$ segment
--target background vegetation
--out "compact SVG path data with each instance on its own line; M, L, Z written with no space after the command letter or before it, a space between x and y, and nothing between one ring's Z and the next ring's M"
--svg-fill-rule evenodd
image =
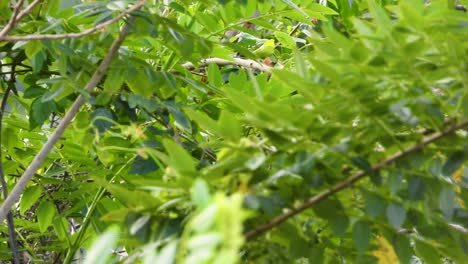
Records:
M199 1L179 0L97 1L19 0L0 2L1 138L1 167L3 197L0 215L1 227L0 260L16 263L259 263L463 263L468 259L468 169L464 166L468 152L468 19L463 7L468 1L320 0L211 0Z

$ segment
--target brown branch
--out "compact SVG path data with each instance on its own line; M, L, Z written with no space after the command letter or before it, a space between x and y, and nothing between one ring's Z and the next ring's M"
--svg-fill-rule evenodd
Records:
M94 33L118 21L127 15L134 11L143 6L146 0L140 0L132 6L124 11L116 17L96 26L93 27L78 33L54 34L34 34L23 36L4 36L0 35L0 41L4 41L15 42L19 41L40 40L54 40L70 38L78 38L86 36Z
M256 61L248 59L234 58L232 60L228 60L219 58L207 58L209 59L204 59L200 61L199 66L205 66L210 64L225 65L234 65L257 70L270 74L271 74L272 70L272 67ZM195 65L191 62L187 62L182 65L185 69L191 70L195 69Z
M9 21L5 26L0 32L0 38L3 37L9 33L14 27L18 20L17 19L18 15L20 12L20 10L24 2L24 0L19 0L16 4L13 9L13 13Z
M293 209L270 220L269 222L259 226L243 234L248 241L279 225L290 218L315 205L321 201L338 192L349 187L367 175L365 171L359 171L345 180L322 192L314 196L299 206ZM456 131L457 130L468 126L468 120L466 120L444 130L444 131L435 133L425 138L420 142L409 147L371 166L373 171L378 171L391 164L395 161L410 154L422 149L427 145L435 141Z
M66 128L78 112L84 102L84 98L80 94L63 118L60 123L39 152L35 157L16 184L14 188L8 197L0 207L0 223L2 223L10 209L19 199L27 184L32 178L35 173L54 146L56 142L60 139ZM129 34L129 27L127 23L123 27L117 39L113 43L103 60L87 84L85 88L88 91L92 91L99 83L108 69L113 58L117 53L119 48L128 34ZM145 2L144 0L139 2L140 6ZM132 6L131 10L135 10Z
M35 0L23 10L19 13L16 19L15 24L19 22L23 17L30 13L35 6L43 1L44 0Z
M31 12L34 7L38 4L44 0L36 0L34 1L30 4L23 10L21 12L19 11L25 0L21 0L15 5L12 16L9 21L8 24L4 27L0 33L0 39L6 36L16 25L22 18Z

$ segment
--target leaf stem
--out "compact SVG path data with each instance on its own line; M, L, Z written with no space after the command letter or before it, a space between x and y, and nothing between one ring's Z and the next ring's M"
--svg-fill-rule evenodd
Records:
M87 212L78 234L72 246L68 250L65 258L63 264L67 264L71 263L76 252L81 246L81 242L90 224L95 211L97 206L104 194L106 190L104 187L100 187L95 196ZM109 181L109 184L113 182L114 180L123 170L126 167L134 160L136 156L128 160L114 175Z

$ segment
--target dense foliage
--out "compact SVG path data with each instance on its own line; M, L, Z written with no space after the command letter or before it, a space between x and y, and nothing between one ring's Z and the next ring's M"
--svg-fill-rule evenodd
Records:
M0 260L5 261L68 263L78 260L88 263L419 263L466 262L468 254L468 169L464 166L468 152L468 19L462 7L468 0L401 0L320 0L215 0L29 1L0 1L1 115L1 171L13 206L2 200L4 210L12 210L8 222L1 216ZM32 161L42 148L44 162ZM27 185L22 189L19 179L22 175Z

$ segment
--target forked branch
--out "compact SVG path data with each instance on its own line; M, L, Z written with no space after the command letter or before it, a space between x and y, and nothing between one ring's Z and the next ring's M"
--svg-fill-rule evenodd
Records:
M101 24L95 26L91 28L85 30L78 33L54 34L34 34L22 36L9 36L0 34L0 41L4 41L15 42L19 41L40 40L54 40L72 38L78 38L90 35L110 25L115 23L132 12L143 6L146 0L139 0L138 2L115 17Z
M0 208L0 224L4 221L11 207L18 201L26 186L54 146L56 142L60 139L65 130L77 113L84 102L84 99L80 94L63 118L60 123L39 152L35 157L16 184L12 191ZM107 71L112 60L117 53L119 48L128 34L129 34L129 25L125 24L122 28L118 37L113 43L99 66L85 87L88 91L92 91L98 84L100 82ZM145 1L143 0L138 2L139 6L143 5ZM135 10L134 5L130 10Z

